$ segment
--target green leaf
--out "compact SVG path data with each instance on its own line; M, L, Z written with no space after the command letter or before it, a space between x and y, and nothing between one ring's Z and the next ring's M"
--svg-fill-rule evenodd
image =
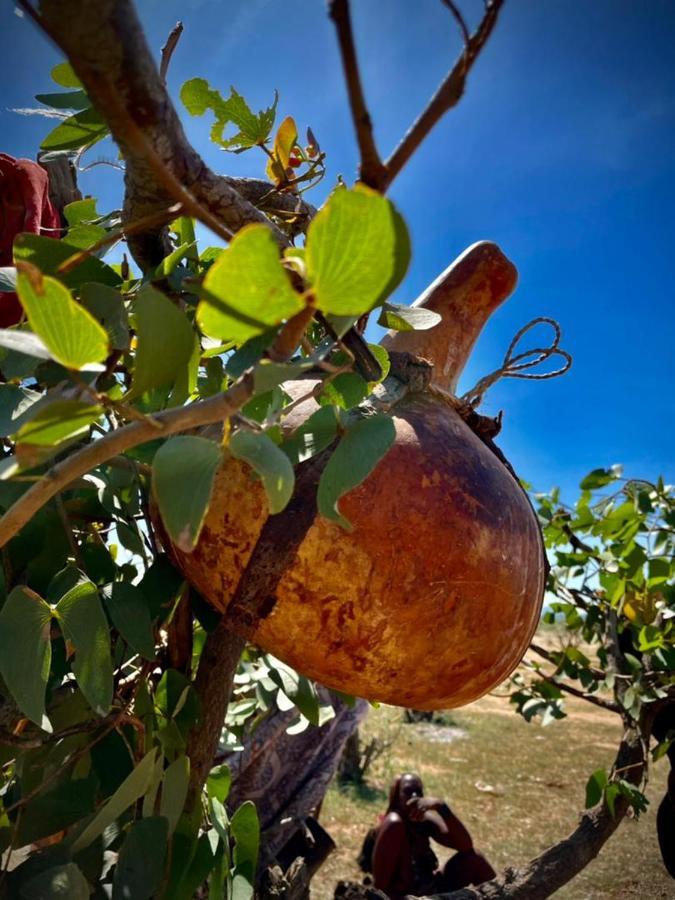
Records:
M379 345L369 343L368 347L370 351L375 357L380 367L381 374L378 380L370 384L371 389L374 384L379 384L388 376L391 368L391 363L389 354L385 348Z
M69 203L65 206L63 212L69 227L73 227L79 225L88 224L99 218L96 199L92 197L87 197L80 200L76 200Z
M172 384L189 363L194 347L194 332L185 314L161 292L149 286L141 290L137 296L134 305L136 320L137 343L136 363L131 391L126 395L126 399L137 397L150 390Z
M369 393L368 383L356 372L345 372L339 374L334 378L323 383L319 403L340 407L347 410L357 406Z
M616 475L612 469L595 469L588 474L580 483L580 489L584 491L592 491L603 487L609 484L616 479Z
M62 87L71 88L82 88L83 86L78 78L69 62L63 62L53 67L50 74L53 81Z
M651 558L648 564L649 579L648 583L650 588L666 583L671 577L671 570L672 564L668 559L662 558Z
M68 289L54 278L20 272L18 279L18 293L32 329L45 344L53 358L67 368L78 370L104 361L110 351L107 334L95 319L84 308L74 301Z
M79 867L74 862L68 862L51 868L36 875L25 884L21 886L20 893L21 900L90 900L90 889L87 881Z
M162 883L169 831L167 818L161 816L141 819L133 823L122 846L114 873L112 899L117 900L150 900L155 897Z
M11 591L0 611L0 674L17 705L23 713L45 731L52 730L45 713L45 692L51 664L50 626L53 612L45 601L29 588L22 586Z
M72 110L83 110L91 106L91 102L86 93L82 89L73 91L39 94L35 95L35 99L39 102L47 106L57 109Z
M604 791L608 784L608 779L607 772L603 769L599 769L589 777L586 787L586 792L585 807L589 808L596 805L602 798Z
M79 297L80 302L101 325L108 333L111 349L126 350L129 346L129 328L127 311L121 294L116 290L106 285L98 283L87 283L82 286Z
M378 319L378 324L389 329L399 331L428 330L436 326L443 319L438 313L422 307L406 306L386 302L382 305L382 310Z
M36 402L40 400L42 395L29 389L11 384L0 384L0 437L7 437L17 432L25 421Z
M55 151L70 150L78 150L85 147L89 147L101 140L108 134L109 130L107 123L94 107L87 107L67 118L54 128L42 141L39 147L43 150Z
M65 639L73 645L75 652L72 667L78 686L94 711L103 716L107 714L112 703L113 687L113 669L110 650L110 638L108 625L96 586L83 575L80 582L63 596L56 606L56 612Z
M208 834L202 834L198 841L186 841L181 834L175 834L172 849L172 868L165 900L193 900L197 891L206 879L213 866L214 857Z
M103 412L103 407L72 399L70 400L58 400L41 404L38 410L23 423L14 438L17 444L25 444L52 447L64 441L85 435L89 432L90 426L99 419Z
M0 329L0 346L6 349L11 354L18 355L19 361L24 360L26 356L46 360L52 359L50 352L42 341L32 332L9 329ZM3 371L7 377L18 377L22 379L28 376L22 374L16 375L15 373L7 374L7 355L3 355ZM32 369L28 374L32 374Z
M337 189L311 223L308 231L306 249L307 272L315 294L318 307L324 312L341 316L363 314L382 302L402 278L409 261L409 246L407 232L393 206L387 199L372 191L360 187L353 190Z
M218 444L208 439L192 436L179 436L168 439L156 453L153 462L153 492L164 525L173 542L185 552L190 553L196 545L210 503L215 476L222 460L222 451Z
M260 827L256 807L251 801L245 801L235 812L230 822L230 831L235 843L233 858L234 863L232 900L250 900L253 894L260 839Z
M187 756L181 754L169 765L164 773L160 805L160 815L166 818L169 824L169 834L173 833L176 828L184 808L188 792L190 769L190 762Z
M231 773L229 768L226 764L222 764L210 770L206 785L208 796L217 800L221 803L224 803L228 796L231 784Z
M14 262L28 262L35 266L45 275L57 276L58 280L73 290L88 282L95 282L113 287L119 286L122 282L120 275L112 268L94 256L89 256L68 272L63 274L57 271L64 262L80 252L80 248L70 244L66 240L59 240L29 233L20 233L15 239L13 247Z
M179 246L163 259L155 269L151 276L153 280L160 280L168 277L176 268L183 258L187 257L196 246L196 242L184 243Z
M197 309L197 321L202 331L211 338L234 340L242 343L264 332L303 309L303 300L292 287L288 274L280 263L279 250L269 229L262 225L247 225L236 234L230 245L210 268L199 291L202 298Z
M74 840L72 846L72 851L74 855L87 847L102 834L104 830L114 823L119 816L141 797L145 794L149 787L153 776L156 754L156 749L152 749L142 759L107 802L100 808L92 820Z
M378 414L362 419L349 428L343 436L321 475L317 495L318 509L321 515L339 524L347 530L351 530L351 524L339 511L338 502L343 495L364 481L386 454L394 441L396 432L393 421L390 417Z
M225 149L237 152L265 142L273 127L278 97L276 93L273 105L257 114L253 113L242 96L232 86L229 98L225 100L218 91L211 88L206 80L201 78L193 78L182 85L180 96L189 113L194 116L202 116L208 108L214 112L215 122L211 132L211 139ZM230 123L238 129L236 134L229 138L224 138L224 129Z
M616 798L620 795L621 791L619 785L615 783L611 783L606 786L604 793L606 803L610 813L613 818L615 817L615 804Z
M337 419L335 407L323 406L302 423L281 446L281 450L286 453L292 464L296 465L313 457L328 447L335 440L337 433Z
M266 434L253 432L240 428L229 440L229 450L234 457L245 461L255 470L262 480L266 492L271 515L278 513L285 508L293 493L295 479L293 469L288 458Z
M104 595L107 610L114 626L130 647L145 659L151 661L155 659L155 644L150 613L144 593L137 586L124 582L115 582L112 586L109 596Z
M95 809L97 778L80 778L72 780L66 776L66 780L58 782L56 786L38 795L27 804L18 823L17 841L23 846L50 836L69 827L92 813Z
M279 660L269 656L269 677L283 692L309 722L315 726L319 724L320 708L317 693L312 682Z
M278 363L268 359L261 359L254 368L254 387L257 395L265 394L277 386L298 377L303 372L311 368L315 363L311 361L302 361L287 363Z
M272 328L246 342L233 353L227 360L225 370L228 376L234 379L239 377L250 367L255 365L260 359L267 347L274 339L277 332L277 328Z

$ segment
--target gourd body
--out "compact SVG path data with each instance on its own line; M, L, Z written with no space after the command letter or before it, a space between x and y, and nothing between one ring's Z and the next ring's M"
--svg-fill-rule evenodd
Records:
M446 403L426 393L408 395L395 406L396 441L366 481L343 497L339 507L353 525L351 533L317 515L266 607L272 610L259 622L251 639L301 672L343 692L417 709L449 708L469 703L502 681L520 661L539 620L545 573L543 550L537 522L527 497L508 470ZM268 515L265 492L246 464L229 458L218 473L211 506L197 547L190 555L173 548L174 557L189 581L218 609L226 610ZM294 413L300 421L307 413L301 406Z
M367 480L340 499L340 509L354 527L350 532L316 514L314 496L298 491L277 529L270 525L260 537L269 516L264 490L246 464L229 457L217 474L213 497L199 543L190 555L173 548L174 558L186 576L219 611L227 610L248 564L247 586L260 558L250 559L256 547L269 547L269 531L275 531L273 548L296 547L286 556L280 577L256 596L260 616L246 624L251 639L304 674L342 692L418 709L450 708L469 703L499 684L519 664L539 620L545 583L545 557L537 520L527 497L507 467L471 430L451 405L428 392L407 394L392 410L397 439ZM441 322L428 331L389 333L381 343L390 350L426 357L433 365L433 384L442 391L456 392L459 375L487 318L514 291L517 271L496 245L484 241L469 248L427 290L414 305L441 314ZM285 423L290 430L300 424L317 407L312 399L293 409ZM234 629L248 614L247 601L231 616ZM285 386L294 397L307 392L307 382Z

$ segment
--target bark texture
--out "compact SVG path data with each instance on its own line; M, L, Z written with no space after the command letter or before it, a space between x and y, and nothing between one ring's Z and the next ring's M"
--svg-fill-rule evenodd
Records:
M172 189L172 179L176 180L232 233L252 221L270 226L280 246L288 244L288 237L262 212L234 186L237 181L213 173L189 143L144 35L133 4L130 0L70 0L66 5L59 0L42 0L40 10L48 32L66 54L96 107L106 120L126 162L124 216L125 222L131 222L159 212L180 199ZM170 251L165 229L133 235L129 242L134 257L144 270L155 265ZM253 183L245 186L245 193L253 198L260 189ZM297 205L305 216L310 209L293 197L290 203ZM277 196L277 201L288 206L290 200Z

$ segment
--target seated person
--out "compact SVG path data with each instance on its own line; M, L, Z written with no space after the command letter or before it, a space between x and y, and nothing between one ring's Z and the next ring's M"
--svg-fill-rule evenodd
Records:
M416 895L455 890L472 884L477 885L494 877L496 873L484 857L474 849L472 840L466 828L442 800L424 796L422 780L415 774L404 774L395 780L391 788L387 812L377 830L372 855L372 870L375 887L388 895L393 900L400 900L408 894ZM430 844L430 839L457 852L441 870Z

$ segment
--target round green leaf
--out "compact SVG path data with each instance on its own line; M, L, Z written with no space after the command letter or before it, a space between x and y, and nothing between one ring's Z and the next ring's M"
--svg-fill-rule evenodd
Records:
M52 609L43 599L26 587L16 587L9 594L0 612L0 674L20 710L30 719L45 730L52 731L45 714L45 691L51 663L50 625L52 616Z
M104 361L109 352L108 336L99 323L81 306L73 299L69 290L56 279L41 275L33 270L30 275L23 271L19 273L17 281L18 293L33 332L42 340L54 359L67 368L78 370Z
M169 439L156 453L153 462L153 491L162 520L172 541L183 551L189 553L196 545L210 502L215 476L222 459L222 451L218 444L204 438L192 436L178 436Z
M255 470L262 480L267 496L271 515L278 513L285 508L293 493L295 479L293 469L289 459L266 434L240 429L230 438L229 449L233 456L246 462Z
M396 432L393 421L390 417L378 414L361 419L346 431L336 449L330 458L321 476L317 493L317 503L320 514L337 523L347 530L351 530L351 524L340 512L338 506L339 499L350 490L363 482L385 455L394 441Z
M303 309L304 301L292 287L288 274L280 263L279 250L269 229L262 225L249 225L238 232L231 244L218 258L206 274L200 293L202 298L197 310L197 321L203 332L211 338L234 340L241 343L262 333Z
M308 231L305 257L309 279L315 294L318 307L324 312L340 316L361 315L382 302L401 280L408 266L410 255L410 247L406 226L390 201L375 192L361 186L353 190L337 189L314 219Z

